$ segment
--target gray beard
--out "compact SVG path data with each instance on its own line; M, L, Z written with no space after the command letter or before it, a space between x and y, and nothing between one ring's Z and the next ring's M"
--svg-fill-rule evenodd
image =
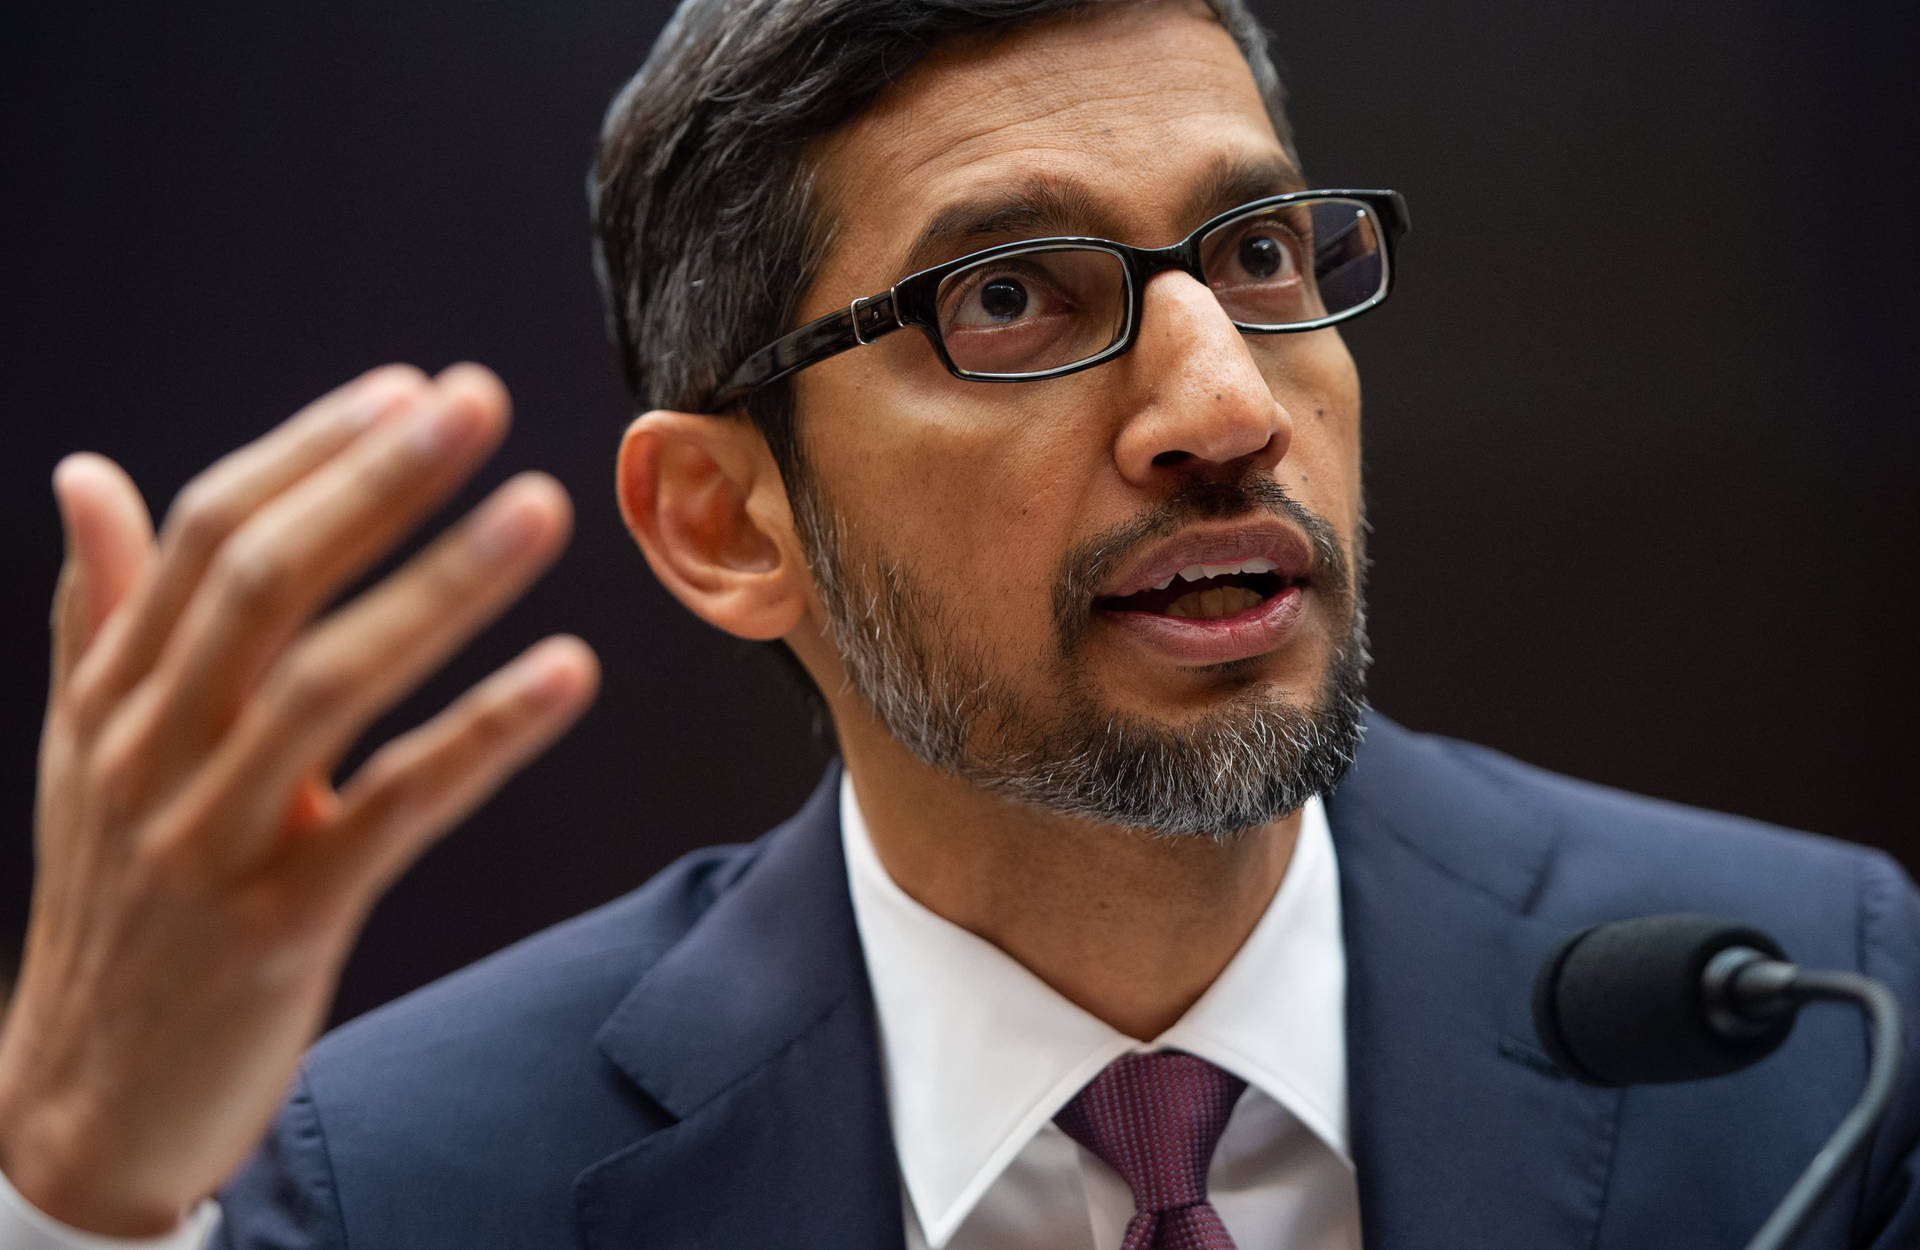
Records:
M988 790L1050 812L1172 837L1203 837L1221 841L1274 821L1336 786L1350 765L1362 732L1368 652L1363 595L1330 526L1268 482L1198 485L1144 518L1083 544L1065 558L1055 592L1056 662L1064 677L1058 694L1043 701L1021 694L963 641L948 603L924 584L911 566L878 549L856 558L844 519L816 488L796 493L796 521L828 620L828 635L852 687L880 724L920 761ZM1320 692L1307 708L1245 688L1193 722L1176 727L1118 713L1091 693L1079 659L1079 645L1092 618L1090 592L1129 550L1196 517L1245 515L1248 511L1278 513L1305 529L1315 549L1314 591L1345 610L1347 634L1330 656Z

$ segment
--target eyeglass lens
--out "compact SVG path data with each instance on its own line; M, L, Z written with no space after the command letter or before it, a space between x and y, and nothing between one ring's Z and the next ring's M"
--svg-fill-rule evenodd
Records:
M965 373L1000 376L1042 373L1088 360L1112 346L1125 332L1129 301L1125 264L1117 254L1089 247L1053 246L1000 255L946 276L935 297L941 339L954 366ZM1231 320L1246 330L1269 330L1311 323L1356 309L1379 295L1386 279L1379 229L1362 201L1334 198L1296 202L1243 214L1212 229L1198 242L1202 273Z
M1129 306L1125 265L1116 253L1080 247L1054 247L1003 255L952 273L941 284L936 297L940 334L950 359L957 368L969 373L1012 375L1042 372L1086 360L1112 345L1123 334Z

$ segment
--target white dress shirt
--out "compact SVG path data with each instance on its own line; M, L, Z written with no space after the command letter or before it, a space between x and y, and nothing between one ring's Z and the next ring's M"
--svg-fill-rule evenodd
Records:
M116 1238L86 1233L55 1220L36 1209L0 1173L0 1250L202 1250L210 1241L218 1221L218 1206L210 1200L201 1202L192 1214L170 1233L156 1238Z
M1210 1197L1237 1245L1302 1250L1360 1250L1357 1188L1348 1143L1344 1017L1345 967L1336 863L1324 809L1318 798L1306 805L1295 850L1282 884L1247 940L1201 999L1167 1031L1143 1046L1074 1005L997 947L942 918L907 896L881 866L849 780L842 778L841 824L854 911L874 990L889 1106L903 1185L908 1250L1114 1250L1135 1207L1119 1176L1051 1123L1054 1115L1114 1058L1132 1051L1177 1049L1202 1057L1248 1082L1216 1149L1209 1174Z
M1359 1250L1358 1202L1348 1144L1344 1028L1345 967L1335 860L1323 806L1316 798L1305 807L1297 844L1282 884L1245 944L1202 998L1168 1031L1144 1046L1074 1006L1002 951L911 900L883 870L849 781L842 778L841 821L853 908L876 999L885 1079L903 1187L907 1250L1113 1250L1135 1208L1121 1178L1051 1123L1053 1115L1111 1060L1128 1051L1178 1049L1204 1058L1248 1082L1215 1152L1209 1175L1210 1197L1241 1250L1277 1245L1296 1250ZM207 1200L173 1233L154 1239L105 1238L75 1230L34 1209L0 1174L0 1250L204 1250L217 1226L218 1207Z

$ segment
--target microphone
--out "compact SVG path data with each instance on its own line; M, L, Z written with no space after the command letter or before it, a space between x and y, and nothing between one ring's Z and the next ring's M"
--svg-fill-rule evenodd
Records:
M1532 1013L1539 1038L1557 1065L1580 1081L1603 1086L1686 1081L1728 1074L1763 1060L1786 1040L1799 1007L1812 1000L1850 1001L1865 1009L1870 1021L1871 1055L1864 1093L1753 1239L1746 1250L1782 1250L1792 1244L1850 1165L1863 1153L1894 1092L1902 1054L1902 1020L1897 1000L1881 983L1856 973L1802 969L1789 962L1780 946L1761 931L1711 916L1680 914L1645 917L1591 927L1563 940L1549 953L1534 980Z

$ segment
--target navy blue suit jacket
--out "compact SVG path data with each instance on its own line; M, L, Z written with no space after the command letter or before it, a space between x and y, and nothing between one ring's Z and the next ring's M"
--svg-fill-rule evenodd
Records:
M383 1250L823 1246L896 1250L903 1244L901 1196L880 1073L872 1002L847 894L832 774L798 815L751 846L698 852L628 895L339 1029L314 1048L268 1143L224 1194L223 1246ZM1911 1008L1920 998L1920 899L1890 860L1858 848L1654 802L1545 774L1480 748L1411 734L1376 715L1352 775L1327 804L1339 860L1349 978L1347 1017L1352 1135L1366 1245L1394 1250L1637 1250L1742 1246L1859 1093L1867 1049L1857 1012L1810 1007L1781 1052L1737 1076L1681 1085L1598 1090L1562 1077L1540 1051L1529 1021L1529 984L1545 952L1562 935L1596 922L1670 910L1712 912L1765 927L1803 964L1860 970L1886 980ZM1907 1082L1865 1168L1848 1178L1806 1245L1920 1247L1920 1105L1910 1053Z

